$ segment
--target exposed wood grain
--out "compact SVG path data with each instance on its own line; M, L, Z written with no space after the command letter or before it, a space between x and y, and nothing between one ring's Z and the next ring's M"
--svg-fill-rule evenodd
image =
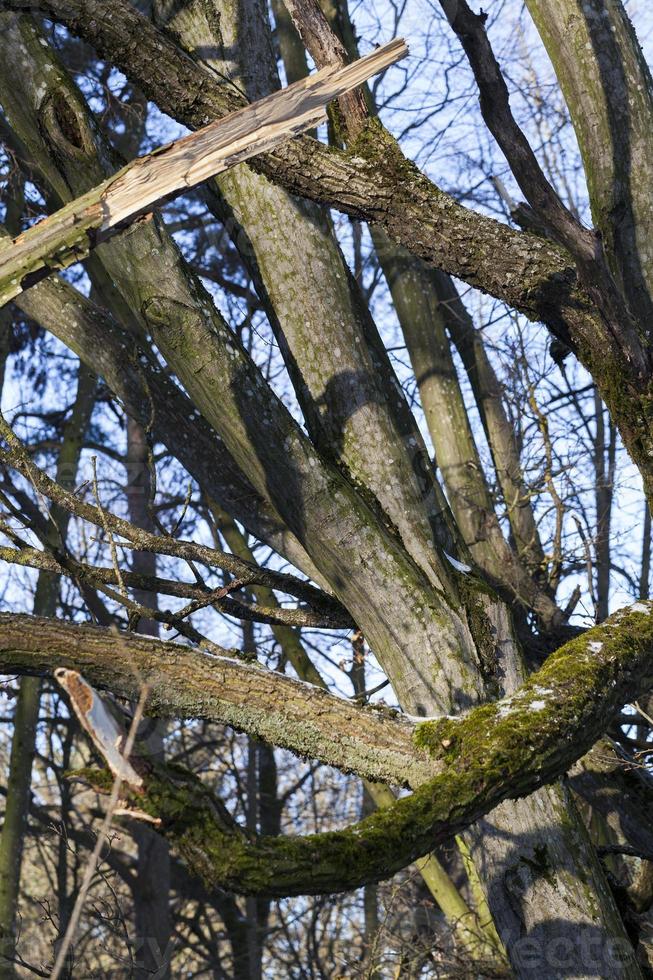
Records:
M396 39L346 67L330 66L156 151L131 163L109 179L26 231L15 239L0 244L0 306L4 304L56 269L64 268L84 258L94 246L159 203L257 154L269 151L291 137L313 128L326 119L326 107L329 102L354 88L407 54L407 47L403 39Z
M102 698L84 679L79 672L59 667L54 673L55 678L68 694L70 702L80 722L89 735L109 767L114 776L137 788L142 785L142 780L129 761L122 753L126 732L109 710Z

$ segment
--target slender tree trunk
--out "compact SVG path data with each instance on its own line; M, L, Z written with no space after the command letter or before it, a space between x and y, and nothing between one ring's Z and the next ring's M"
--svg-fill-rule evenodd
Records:
M379 907L378 886L374 883L365 886L363 890L363 919L364 923L363 942L363 950L369 971L374 971L374 949L380 924L379 917ZM361 813L362 818L375 810L376 806L366 787L363 786Z
M0 977L4 980L14 977L16 973L12 960L15 955L16 943L16 924L23 845L27 827L27 814L40 699L40 681L36 678L22 678L14 715L14 722L4 819L0 841L0 934L2 942L0 953ZM44 614L46 610L38 611L35 604L34 611Z
M610 532L613 491L613 480L615 445L615 435L612 425L608 427L607 438L603 402L595 389L594 398L596 432L594 442L596 531L595 541L596 591L597 602L596 615L597 622L602 622L609 614L609 606L611 558Z
M137 978L141 980L167 980L170 976L172 925L170 911L170 862L169 845L163 837L145 825L135 821L133 831L138 848L137 876L133 893L135 913ZM129 516L132 523L147 530L155 530L149 507L150 503L151 481L148 460L149 447L146 433L139 423L128 416L127 423L127 485L126 490ZM163 759L165 723L151 719L143 719L140 736L145 736L149 754ZM147 575L156 575L156 557L153 553L134 551L131 570ZM158 622L142 618L138 624L138 631L150 636L159 636ZM157 607L157 596L134 589L134 600L153 609Z
M260 898L256 896L251 896L246 898L249 976L250 980L262 980L262 938L259 926L259 912ZM258 829L258 756L256 744L253 740L249 738L247 769L247 815L246 826L252 833L256 833Z
M639 598L645 599L649 598L650 586L651 544L651 510L648 501L644 500L644 510L642 528L642 554L639 587Z
M35 676L21 679L14 717L14 729L10 757L5 818L0 839L0 934L3 943L2 956L12 956L15 948L15 933L24 840L26 835L33 759L35 751L40 700L41 680ZM96 383L93 375L80 364L77 395L71 418L65 426L57 463L57 480L68 487L74 486L85 433L93 407ZM56 615L59 591L59 577L43 570L38 577L34 603L34 615L52 617ZM64 541L70 515L54 505L51 512L51 524L56 524L58 532L52 526L51 535L56 546L59 533ZM11 963L3 958L0 962L0 977L13 977L16 973ZM68 887L64 880L59 891L59 900L64 903ZM66 917L60 908L59 933L65 931ZM6 344L7 330L2 333L2 342ZM62 813L66 809L62 800Z

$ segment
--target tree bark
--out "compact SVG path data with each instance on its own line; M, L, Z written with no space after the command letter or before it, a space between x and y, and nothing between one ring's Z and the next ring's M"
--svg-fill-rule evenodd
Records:
M135 822L134 835L138 850L137 880L133 891L136 935L138 944L136 977L140 980L169 980L172 954L172 923L170 909L170 857L168 844L155 830ZM135 419L127 418L126 490L129 518L137 526L153 532L154 528L150 512L151 479L148 460L150 449L145 430ZM147 751L163 761L165 727L161 721L145 718L141 723L141 738L147 729ZM156 557L153 553L134 551L131 568L139 574L156 575ZM157 621L141 618L138 623L138 632L156 638L160 634ZM147 607L157 607L157 596L150 593L134 589L134 599Z
M577 839L583 832L575 812L568 812L559 789L552 788L541 792L532 800L503 806L487 820L469 832L468 841L481 878L487 890L490 906L501 936L515 967L525 976L530 972L519 956L517 939L525 930L538 939L535 973L543 968L541 961L551 943L570 941L561 924L570 919L590 930L606 928L606 938L614 930L623 938L619 918L588 840L582 857L564 825L568 819ZM428 269L419 278L422 303L411 296L410 305L401 291L399 272L406 273L406 259L383 242L390 279L394 284L393 297L403 315L413 356L421 354L418 327L414 322L415 308L419 309L422 329L426 332L430 309L425 309L425 286L429 285ZM510 876L521 863L524 868L537 852L546 854L549 876L558 882L554 888L540 876L531 876L530 887L517 894L510 884ZM436 430L434 441L447 462L460 463L461 444L448 436L453 423L451 410L444 415L441 401L436 412L446 418L446 436ZM522 670L518 655L504 638L505 623L493 623L495 634L503 646L502 663L519 676ZM327 35L330 27L315 14L315 23L321 26L305 33L312 55L318 64L324 64L322 52L325 47L315 36L316 29ZM442 332L437 357L431 354L439 339L429 335L429 367L435 363L440 370L454 369L450 359L442 364L442 352L450 353ZM461 502L457 515L459 527L470 531L468 516ZM588 893L601 895L602 919L587 900ZM453 493L461 496L462 486L454 471L449 473ZM570 956L580 968L583 952L577 943ZM508 551L500 533L494 537L494 549ZM555 611L554 605L545 594L539 605ZM410 256L413 277L421 273ZM470 445L463 448L463 459L469 459ZM317 7L317 3L309 0L301 7ZM297 23L296 5L289 6ZM504 689L511 692L513 682L507 682ZM450 390L441 399L451 401Z
M639 322L644 325L651 323L653 286L653 258L650 247L653 230L653 205L647 189L653 181L653 82L631 23L620 0L552 0L527 0L527 7L540 33L552 62L573 122L582 155L595 227L600 230L607 257L625 299Z
M332 70L296 84L297 88L285 90L242 110L130 164L103 183L21 234L10 243L3 241L0 245L0 303L6 303L35 282L86 257L92 249L159 203L204 180L313 126L325 117L324 106L349 86L354 87L366 79L368 71L375 73L407 53L403 43L394 43L348 69Z
M171 775L155 765L144 770L145 795L138 791L133 802L162 819L161 829L174 840L186 860L210 882L249 893L294 894L348 889L390 874L498 806L504 798L524 795L566 770L597 739L624 702L636 699L652 682L653 605L640 602L561 648L513 695L475 709L466 716L419 722L412 740L429 754L435 775L409 796L367 818L352 830L304 838L250 838L209 799L210 795L195 776ZM161 710L184 689L194 690L191 711L202 715L201 700L207 703L208 674L192 652L175 657L172 644L161 661L159 644L136 636L122 640L122 651L107 641L111 633L100 628L56 624L48 620L5 614L0 621L0 657L4 671L38 670L55 664L82 670L92 681L130 697L139 680L125 675L122 665L127 647L135 669L153 679L147 706ZM197 812L214 813L202 826L202 846L197 845ZM301 727L287 723L285 743L290 748L290 737L301 738ZM289 680L251 667L251 673L266 676L277 687ZM233 672L230 661L219 664L223 676ZM220 658L204 658L214 673ZM627 962L622 972L634 975ZM539 861L545 861L547 852L539 852ZM189 709L174 707L178 715Z

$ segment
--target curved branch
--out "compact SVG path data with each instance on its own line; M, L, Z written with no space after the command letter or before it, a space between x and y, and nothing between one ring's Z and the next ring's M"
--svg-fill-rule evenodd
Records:
M75 626L27 616L0 614L0 670L48 672L58 665L78 670L93 683L132 698L144 676L152 688L147 710L217 718L295 750L352 770L352 765L372 778L396 778L397 751L405 762L404 779L418 786L413 795L343 831L302 837L251 838L227 828L210 792L192 775L153 769L145 778L145 791L133 801L157 819L193 872L200 875L209 887L219 886L242 892L284 895L341 891L389 876L479 819L506 799L524 796L561 775L601 736L623 704L636 698L653 685L653 602L639 602L561 648L510 697L475 709L466 716L423 721L414 727L402 719L355 707L309 685L233 661L201 655L177 646L88 626Z
M620 706L653 684L653 602L639 603L562 647L512 696L472 710L466 717L424 721L417 726L414 741L431 751L436 776L413 793L345 830L302 837L252 837L224 826L210 793L195 776L154 769L146 778L144 795L133 796L137 805L161 820L161 831L169 837L193 872L200 875L209 887L219 886L239 892L280 896L327 893L355 888L394 873L469 826L505 800L525 796L562 775L599 738Z

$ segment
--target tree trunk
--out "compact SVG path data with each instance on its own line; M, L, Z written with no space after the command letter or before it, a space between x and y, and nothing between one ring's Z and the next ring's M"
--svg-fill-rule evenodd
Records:
M3 958L15 955L15 927L18 905L23 848L26 833L33 759L35 751L40 701L41 680L37 677L26 677L21 680L15 711L13 735L10 758L5 817L0 840L0 935L3 944L0 975L3 979L15 976L15 966ZM85 435L95 399L96 379L80 364L77 395L72 414L64 429L57 461L57 480L65 485L74 487ZM38 577L34 603L34 615L52 617L56 615L59 592L59 576L42 570ZM57 547L59 535L65 541L70 514L53 505L50 515L58 530L48 524L52 541ZM67 894L67 882L63 881L61 899ZM65 930L66 922L59 921L60 934ZM7 329L1 338L4 344L7 340Z
M133 890L135 913L137 979L142 980L169 980L172 954L172 924L170 910L170 862L169 845L163 837L147 826L135 821L133 827L133 834L138 846L137 875ZM126 458L127 478L126 494L130 520L136 526L152 532L155 528L150 511L151 482L148 457L150 450L145 430L136 420L127 417L127 454ZM149 754L158 759L163 759L165 724L160 720L144 718L141 724L139 737L145 739ZM147 575L156 575L156 555L147 552L133 551L132 570ZM142 618L138 622L138 632L155 637L159 635L158 622ZM134 590L134 600L150 608L157 608L157 597L151 593Z

